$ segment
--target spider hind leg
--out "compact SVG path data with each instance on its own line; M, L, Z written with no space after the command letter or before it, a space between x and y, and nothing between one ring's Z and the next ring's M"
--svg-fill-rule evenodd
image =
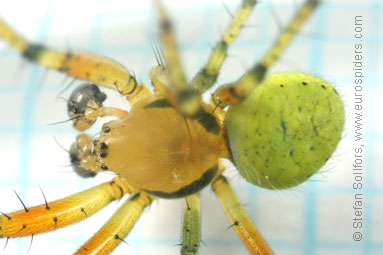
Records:
M27 40L4 21L0 18L0 37L25 58L42 66L64 72L70 76L80 79L85 80L107 87L114 89L123 95L132 103L137 102L136 97L141 98L142 94L146 95L150 94L150 90L143 85L138 83L135 77L122 65L116 61L106 57L84 52L76 52L55 50L39 44L32 43Z
M167 64L166 72L169 78L169 85L168 83L169 90L165 90L166 94L164 94L175 108L182 114L186 116L198 118L202 108L202 103L200 95L198 91L188 85L184 71L181 63L180 56L170 19L165 9L160 0L154 1L161 30L160 36L162 43L165 60Z

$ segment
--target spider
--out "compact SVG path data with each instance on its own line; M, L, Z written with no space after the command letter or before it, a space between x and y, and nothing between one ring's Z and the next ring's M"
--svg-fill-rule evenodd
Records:
M304 182L320 169L333 153L341 137L344 124L343 104L336 90L326 81L312 75L298 72L267 73L321 1L307 0L298 10L296 14L261 60L252 67L238 80L222 85L212 93L210 103L205 103L200 96L215 84L230 45L234 42L255 4L256 0L244 0L233 16L231 23L213 49L205 66L189 81L185 78L171 22L160 0L154 1L160 26L160 36L163 52L156 50L157 65L152 68L149 74L153 91L140 82L123 66L112 59L84 52L54 50L42 45L29 42L4 21L0 21L0 36L25 58L47 68L52 68L72 76L89 82L75 89L68 100L68 113L75 129L82 132L90 129L99 118L110 117L115 119L104 123L98 136L94 137L84 133L79 134L69 152L74 171L81 177L91 177L101 172L112 172L116 175L112 180L60 200L29 208L24 205L24 209L13 213L3 213L0 217L0 237L7 238L30 236L64 227L87 218L115 200L129 194L129 198L93 237L80 247L74 254L110 254L126 237L145 208L155 199L172 199L183 198L185 202L182 233L181 254L198 254L201 236L200 223L200 203L199 192L208 185L212 187L233 227L251 254L273 254L272 250L255 227L223 174L222 157L231 160L246 181L267 189L286 189ZM108 87L115 90L125 97L131 106L130 111L102 105L106 95L96 85Z

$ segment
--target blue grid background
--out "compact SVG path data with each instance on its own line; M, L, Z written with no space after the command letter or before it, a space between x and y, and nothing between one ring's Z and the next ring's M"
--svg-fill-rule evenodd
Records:
M347 1L337 0L324 3L273 70L299 70L317 74L334 83L346 103L347 122L343 140L333 158L312 180L297 188L286 191L267 191L243 182L232 166L227 173L251 217L277 254L335 254L374 255L383 254L383 159L383 127L380 113L383 91L382 85L383 29L382 21L383 7L381 1ZM45 72L42 68L25 63L4 44L0 42L0 160L0 211L6 212L22 208L13 193L15 188L28 206L44 202L37 185L41 186L50 201L76 192L110 179L108 175L99 176L92 180L82 180L76 177L68 166L67 152L62 148L69 148L76 134L68 123L49 125L66 119L66 103L57 97L68 82L63 75L53 71ZM49 1L37 0L29 2L4 0L0 4L0 15L30 39L58 48L90 51L117 59L135 73L138 78L148 84L148 72L155 62L151 46L157 39L155 16L149 0L129 5L127 1L111 0L107 2L89 1ZM203 64L210 49L224 29L230 17L220 1L187 1L167 0L167 4L177 27L177 34L189 78ZM352 182L353 144L353 84L354 20L354 15L363 15L363 35L365 66L364 92L365 98L364 140L366 148L364 169L363 242L352 242L353 196ZM272 5L284 25L298 5L297 1L261 1L256 8L241 36L229 52L230 57L223 68L219 83L236 79L262 55L278 33L278 27L270 12ZM121 244L113 254L149 255L154 254L179 254L182 202L178 200L161 200L153 204L144 214L127 239L129 245ZM228 228L229 224L211 191L207 189L202 193L203 233L200 254L248 254L233 230ZM111 205L85 222L45 235L35 237L29 254L70 254L93 234L122 202ZM2 254L27 255L30 239L10 240ZM123 99L109 90L109 105L128 107ZM240 1L228 0L224 4L233 12ZM67 97L69 92L64 92L63 97Z

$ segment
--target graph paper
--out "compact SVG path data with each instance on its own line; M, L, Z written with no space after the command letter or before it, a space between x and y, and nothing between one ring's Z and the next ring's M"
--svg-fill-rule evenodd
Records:
M241 179L233 166L228 167L227 175L254 223L277 254L316 255L340 254L365 255L383 255L383 127L381 115L383 90L382 67L383 48L382 21L383 7L381 1L337 1L324 2L272 71L296 70L316 74L333 83L344 100L346 109L346 126L341 144L328 163L306 183L296 188L284 191L269 191L254 186ZM0 43L0 212L8 212L23 208L14 194L15 189L28 206L44 203L39 185L50 202L111 179L111 175L101 175L91 180L84 180L76 176L70 168L67 150L77 134L68 122L56 124L67 119L65 98L81 80L62 93L69 81L61 72L49 71L24 61L4 43ZM0 15L30 39L58 49L82 50L112 57L126 66L141 81L149 84L148 71L156 63L151 44L158 42L158 32L152 1L51 1L35 0L30 2L5 0L0 2ZM223 31L240 0L192 1L169 0L165 2L174 22L185 68L189 79L204 64L211 49ZM298 1L260 1L230 52L217 84L236 80L260 58L278 33L280 25L284 26L299 5ZM158 255L179 254L183 200L157 200L146 210L126 240L111 254ZM118 201L81 223L47 234L35 236L30 248L30 238L10 240L0 253L5 255L46 254L64 255L71 254L94 233L123 202ZM354 64L356 37L355 16L362 16L364 93L363 137L366 149L363 154L363 240L353 241L355 213L352 165L355 157L354 147ZM230 225L209 187L202 192L202 234L201 255L226 254L244 255L248 253ZM108 99L106 104L124 108L129 107L123 98L113 91L107 89ZM6 239L0 239L0 246L5 245ZM98 129L92 129L89 133L96 134Z

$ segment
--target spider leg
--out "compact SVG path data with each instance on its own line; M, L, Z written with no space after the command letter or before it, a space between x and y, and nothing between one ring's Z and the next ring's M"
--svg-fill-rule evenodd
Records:
M12 47L27 59L45 67L55 69L64 72L69 75L77 78L90 81L100 85L115 89L129 100L133 100L133 98L142 93L148 93L149 90L144 86L138 83L133 75L129 73L125 67L119 63L109 58L93 54L82 52L59 51L51 49L42 45L29 42L3 20L0 18L0 36Z
M200 207L200 199L198 194L193 194L185 198L185 205L183 221L182 247L181 252L182 255L197 255L200 241L201 231L200 226L201 228Z
M238 198L225 178L222 176L212 183L212 188L215 193L220 201L223 208L232 225L252 255L267 255L274 254L266 242L261 235L254 226L240 202Z
M3 213L0 217L0 238L10 238L28 236L50 231L69 225L73 224L84 219L98 211L114 200L121 198L124 194L134 192L126 180L116 177L112 181L104 183L89 189L59 200L33 207L7 214Z
M106 255L110 253L128 234L138 219L142 212L144 208L150 204L153 198L153 197L144 192L137 193L124 203L103 226L98 232L79 249L78 249L74 255Z
M162 92L169 100L176 109L188 116L195 116L201 108L201 98L197 91L188 86L182 65L180 59L180 57L170 20L160 0L155 0L154 2L158 15L159 23L161 27L161 39L164 50L164 56L167 63L167 67L165 70L170 80L169 86L172 91L172 94L165 90Z
M319 4L321 0L306 0L304 4L299 9L289 23L287 27L285 27L269 50L268 50L259 63L255 64L241 79L226 86L220 87L213 95L215 102L220 104L223 106L237 103L245 99L250 93L263 79L268 70L279 58L295 36L311 15Z
M212 87L216 81L221 67L223 63L227 56L227 52L230 46L238 36L242 28L253 8L256 3L256 0L243 0L242 4L237 10L232 18L231 23L222 36L221 40L217 43L212 51L206 64L193 78L191 82L191 86L197 89L201 93Z
M74 114L73 113L74 117L70 118L73 120L73 125L77 130L82 131L89 129L95 122L99 117L116 117L120 119L124 118L128 115L128 111L113 107L98 107L100 108L92 107L88 107L85 111L84 113Z

